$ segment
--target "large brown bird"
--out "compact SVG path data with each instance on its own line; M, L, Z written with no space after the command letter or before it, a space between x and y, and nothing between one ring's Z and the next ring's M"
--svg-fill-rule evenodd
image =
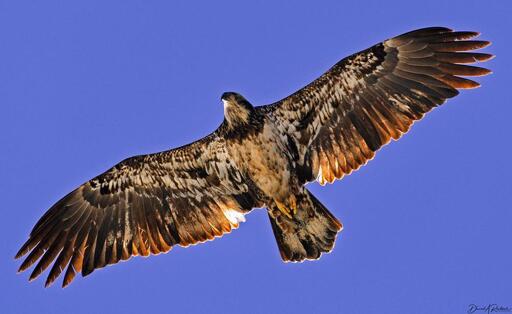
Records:
M17 253L16 259L29 253L18 270L23 271L39 260L30 277L34 280L54 261L46 283L47 287L65 270L63 286L68 285L79 271L84 277L97 269L137 255L147 256L169 251L174 245L187 246L219 237L235 228L253 208L266 207L282 260L295 262L319 258L322 253L331 251L342 224L304 187L308 182L317 181L321 184L339 179L357 169L373 158L376 151L392 139L396 140L428 112L458 94L457 89L476 88L478 83L459 76L478 76L490 73L487 69L462 64L489 60L492 54L467 52L487 46L489 41L468 40L477 36L476 32L456 32L439 26L412 31L385 41L342 60L315 81L291 95L273 104L255 107L237 93L224 93L221 98L224 105L224 121L213 133L189 145L159 153L128 158L107 171L80 186L52 206L35 225L28 240Z

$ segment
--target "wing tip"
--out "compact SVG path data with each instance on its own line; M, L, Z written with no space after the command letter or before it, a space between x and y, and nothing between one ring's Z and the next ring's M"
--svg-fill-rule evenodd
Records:
M478 49L483 48L484 48L492 45L492 41L485 40L481 40L478 42L481 42L483 46Z
M416 30L412 31L413 32L422 32L426 31L431 32L451 32L455 31L451 28L444 26L431 26L433 27L428 27L420 28Z
M474 59L473 63L476 62L484 62L492 60L496 57L496 55L488 53L472 53L473 59Z
M17 271L17 273L21 273L27 270L33 263L28 263L26 259L20 266Z
M29 282L30 282L38 278L39 276L43 271L44 270L40 270L37 266L31 274L29 278Z
M22 257L27 254L30 250L29 244L30 242L30 238L29 240L22 245L22 246L17 252L14 257L15 261L16 260Z
M473 81L474 84L470 84L461 86L462 87L457 87L457 89L476 89L481 87L481 84L479 82L475 82Z
M76 273L72 265L70 264L64 276L61 287L64 288L66 288L74 279L76 275Z

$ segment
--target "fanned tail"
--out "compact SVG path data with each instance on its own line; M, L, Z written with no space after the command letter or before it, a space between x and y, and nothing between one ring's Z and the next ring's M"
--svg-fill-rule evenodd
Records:
M269 217L282 259L286 262L300 262L304 260L311 260L318 259L322 253L330 252L333 249L338 232L342 230L342 225L307 189L303 188L302 192L296 196L297 202L297 213L290 218L283 214L279 209L276 204L271 204L268 211Z

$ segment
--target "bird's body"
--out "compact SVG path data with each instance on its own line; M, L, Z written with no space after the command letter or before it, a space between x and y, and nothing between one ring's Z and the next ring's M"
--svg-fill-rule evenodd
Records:
M65 269L64 286L70 283L79 271L85 276L97 269L137 255L146 256L168 251L175 245L186 246L214 239L238 227L245 215L255 208L266 208L282 259L293 262L319 258L322 253L331 251L342 225L304 186L314 180L322 184L339 179L357 169L373 158L379 148L406 133L414 122L458 93L457 89L478 87L478 83L458 76L475 76L489 74L489 70L462 64L489 60L493 55L465 51L482 48L490 43L484 41L466 40L479 34L472 32L454 32L448 28L434 27L414 31L392 38L340 61L322 76L297 92L271 105L254 106L238 93L224 93L221 98L224 104L224 121L213 133L189 145L159 153L129 158L83 184L52 206L35 225L28 240L17 253L17 258L29 253L19 269L23 271L39 260L30 278L34 279L54 262L46 283L51 284Z
M298 184L296 177L292 174L293 168L291 156L289 156L281 134L279 134L271 121L265 120L262 125L254 133L255 136L241 139L232 139L227 142L228 151L237 168L241 169L243 173L255 183L256 187L260 189L265 195L271 197L282 198L288 195L290 187Z
M287 137L275 126L275 122L268 117L263 117L258 123L261 125L250 126L249 136L240 138L240 137L229 138L226 142L228 148L228 152L237 168L241 170L244 175L247 179L251 180L267 199L274 199L283 200L293 193L298 191L299 183L294 167L294 156L292 156L288 147Z

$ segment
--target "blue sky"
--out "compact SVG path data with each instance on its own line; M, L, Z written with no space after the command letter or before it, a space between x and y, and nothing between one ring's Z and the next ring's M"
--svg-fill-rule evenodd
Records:
M264 2L186 1L0 1L0 161L2 212L0 223L0 300L3 313L128 313L153 312L186 313L466 313L469 304L499 304L512 307L511 284L512 194L510 148L512 106L510 100L512 5L507 1L463 1L369 1L359 2L325 1ZM256 105L274 102L306 84L343 57L398 34L424 26L442 26L483 32L482 38L495 42L486 50L498 56L486 65L495 73L479 80L484 87L465 92L426 117L398 142L384 148L365 168L326 188L310 184L310 189L345 225L334 251L318 261L299 264L282 264L265 211L254 211L239 229L221 239L187 249L176 248L168 254L150 258L138 258L98 271L86 278L77 278L68 289L60 289L60 281L50 289L43 289L44 280L27 283L29 273L15 274L20 262L12 258L36 221L53 203L75 187L128 156L158 151L190 142L205 135L218 126L223 116L220 93L231 90L240 92Z

